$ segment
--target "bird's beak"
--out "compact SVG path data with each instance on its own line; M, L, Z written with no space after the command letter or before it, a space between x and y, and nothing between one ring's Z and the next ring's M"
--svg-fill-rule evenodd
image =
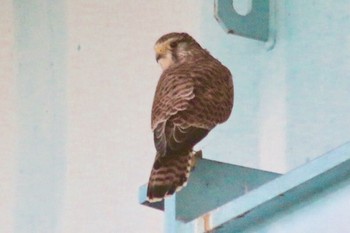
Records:
M156 58L157 64L158 62L161 57L161 55L160 54L156 54Z

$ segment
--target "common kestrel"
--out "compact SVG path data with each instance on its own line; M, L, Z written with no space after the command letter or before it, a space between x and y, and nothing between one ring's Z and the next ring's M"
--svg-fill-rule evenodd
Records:
M179 190L186 185L190 174L194 145L204 138L217 124L225 122L230 116L233 106L234 91L232 77L230 71L208 52L204 49L187 33L169 33L159 38L155 45L156 59L163 71L159 80L154 97L151 126L154 133L154 141L157 152L149 180L147 195L150 202L158 201Z

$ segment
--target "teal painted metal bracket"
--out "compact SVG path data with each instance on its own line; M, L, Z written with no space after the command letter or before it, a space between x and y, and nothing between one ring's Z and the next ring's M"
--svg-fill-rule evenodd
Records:
M265 42L269 40L269 33L270 11L270 0L251 0L252 4L251 11L246 15L240 15L234 8L233 4L233 0L215 0L215 17L217 20L227 33L231 33L233 34L258 40L265 41Z
M239 166L203 159L199 159L194 170L192 172L188 184L184 189L165 201L153 203L148 203L146 195L147 185L142 186L139 191L139 202L144 205L158 209L163 210L165 205L167 225L166 223L167 232L194 232L192 231L184 231L183 226L190 222L212 210L227 203L240 196L279 176L279 174ZM195 225L187 226L190 229ZM174 229L181 229L183 230L174 231Z
M166 199L165 203L158 203L156 206L147 202L145 195L147 186L141 186L139 194L139 203L163 210L165 204L166 221L165 232L212 232L219 233L242 232L250 226L266 220L275 214L285 210L294 205L298 205L314 195L338 183L350 178L350 142L349 142L284 175L251 169L233 165L225 164L203 159L199 161L197 166L190 177L188 186L175 195Z

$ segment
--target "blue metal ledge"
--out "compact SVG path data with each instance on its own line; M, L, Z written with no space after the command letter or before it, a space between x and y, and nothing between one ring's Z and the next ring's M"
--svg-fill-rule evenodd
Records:
M201 159L192 174L188 186L179 193L165 200L166 223L165 228L167 232L242 232L251 225L265 220L277 213L297 204L337 183L350 178L350 143L347 143L304 165L281 176L277 174ZM145 186L141 186L140 191L140 203L149 205L145 198ZM164 203L158 203L157 208L163 208Z
M279 174L233 165L205 159L199 159L194 170L191 173L188 185L182 190L176 194L176 219L185 222L191 221L199 216L224 204L250 191L272 179L276 178ZM164 202L148 203L146 195L147 189L147 185L145 185L140 188L139 195L139 201L140 203L157 209L164 210Z

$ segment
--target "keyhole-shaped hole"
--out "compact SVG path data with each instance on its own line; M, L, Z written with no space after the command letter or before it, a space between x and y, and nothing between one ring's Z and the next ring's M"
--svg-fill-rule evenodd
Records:
M236 12L240 15L245 16L249 14L251 12L252 8L252 0L233 0L233 7Z

